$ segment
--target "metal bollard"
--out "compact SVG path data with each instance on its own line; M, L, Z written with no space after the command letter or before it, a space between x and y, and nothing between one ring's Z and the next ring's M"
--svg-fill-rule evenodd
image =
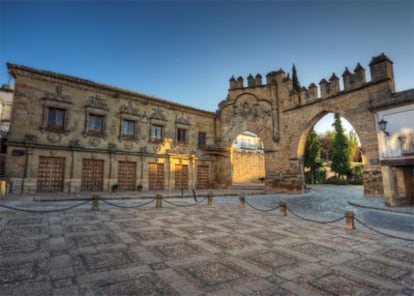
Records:
M92 211L96 211L99 210L99 195L95 194L93 194L92 199Z
M213 204L213 196L211 192L210 192L207 194L208 206L212 206Z
M345 213L346 226L345 229L348 230L355 230L354 216L354 212L349 210L348 209Z
M280 201L279 204L280 216L287 216L286 206L286 202L282 201Z
M155 208L162 208L162 196L161 194L157 194L155 198L156 198L156 204Z
M245 206L245 195L241 193L240 195L239 193L239 208L244 208Z

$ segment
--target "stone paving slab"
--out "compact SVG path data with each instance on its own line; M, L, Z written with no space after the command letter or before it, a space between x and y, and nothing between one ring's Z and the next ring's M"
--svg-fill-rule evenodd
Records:
M131 209L123 209L102 205L99 211L92 211L88 208L78 208L63 212L38 214L8 211L0 211L0 295L202 295L414 295L414 243L387 237L362 229L347 232L343 221L332 224L315 224L301 220L291 215L280 217L278 211L266 213L249 208L240 209L233 205L217 204L210 206L203 204L193 207L164 207L156 210L153 206Z

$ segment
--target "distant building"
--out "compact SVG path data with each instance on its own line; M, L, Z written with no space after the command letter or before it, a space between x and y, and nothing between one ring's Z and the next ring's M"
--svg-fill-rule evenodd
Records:
M8 136L10 129L10 124L11 114L13 99L14 87L9 84L4 84L0 89L0 178L4 176L4 172L5 160L7 149L7 142Z
M259 137L255 134L250 132L243 132L237 136L233 144L233 148L238 151L243 151L258 152L263 153L264 149L263 144Z

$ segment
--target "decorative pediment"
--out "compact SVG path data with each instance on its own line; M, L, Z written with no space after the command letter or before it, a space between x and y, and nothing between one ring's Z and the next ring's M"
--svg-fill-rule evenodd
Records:
M138 109L132 108L133 107L126 105L122 105L120 111L121 113L135 116L141 116L140 111Z
M155 108L157 109L153 108L154 112L151 114L150 119L154 119L158 120L167 121L167 119L165 115L164 115L162 110L159 108Z
M227 109L225 113L224 122L229 124L235 121L255 121L259 119L271 119L271 104L266 100L258 100L252 96L246 96L236 100L234 104L231 104L225 107Z
M98 108L97 109L109 110L109 109L104 99L97 94L93 96L90 96L89 99L87 106L86 104L86 107Z
M190 125L190 122L189 118L179 117L178 119L177 117L176 124L189 125Z
M50 92L46 92L44 96L44 99L52 101L62 102L67 103L71 103L71 99L70 96L62 94L62 86L60 85L56 85L56 89L54 93Z

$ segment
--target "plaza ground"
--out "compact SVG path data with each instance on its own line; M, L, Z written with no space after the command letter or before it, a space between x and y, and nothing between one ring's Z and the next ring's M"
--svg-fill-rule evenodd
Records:
M302 195L273 195L247 196L247 201L258 209L248 206L240 209L237 197L216 197L210 207L200 194L197 205L193 199L171 198L163 201L162 208L156 209L153 199L120 199L124 193L115 193L107 203L101 199L98 211L91 211L91 203L79 200L39 202L32 199L36 196L12 196L2 200L1 204L34 211L53 210L84 203L80 206L66 211L45 213L23 212L0 208L0 288L2 295L414 295L414 237L410 231L411 227L391 230L378 228L388 236L371 230L357 222L355 231L345 230L345 219L332 223L316 223L299 218L290 213L286 217L279 216L279 210L263 211L277 206L282 198L293 212L311 220L330 221L343 217L344 209L353 209L362 222L366 222L363 206L376 207L402 217L407 225L414 220L410 208L382 209L378 199L367 200L361 196L359 188L338 188L328 187L316 187ZM51 199L51 196L37 195L37 199ZM350 199L358 204L358 208L349 204ZM340 196L349 196L346 201Z

